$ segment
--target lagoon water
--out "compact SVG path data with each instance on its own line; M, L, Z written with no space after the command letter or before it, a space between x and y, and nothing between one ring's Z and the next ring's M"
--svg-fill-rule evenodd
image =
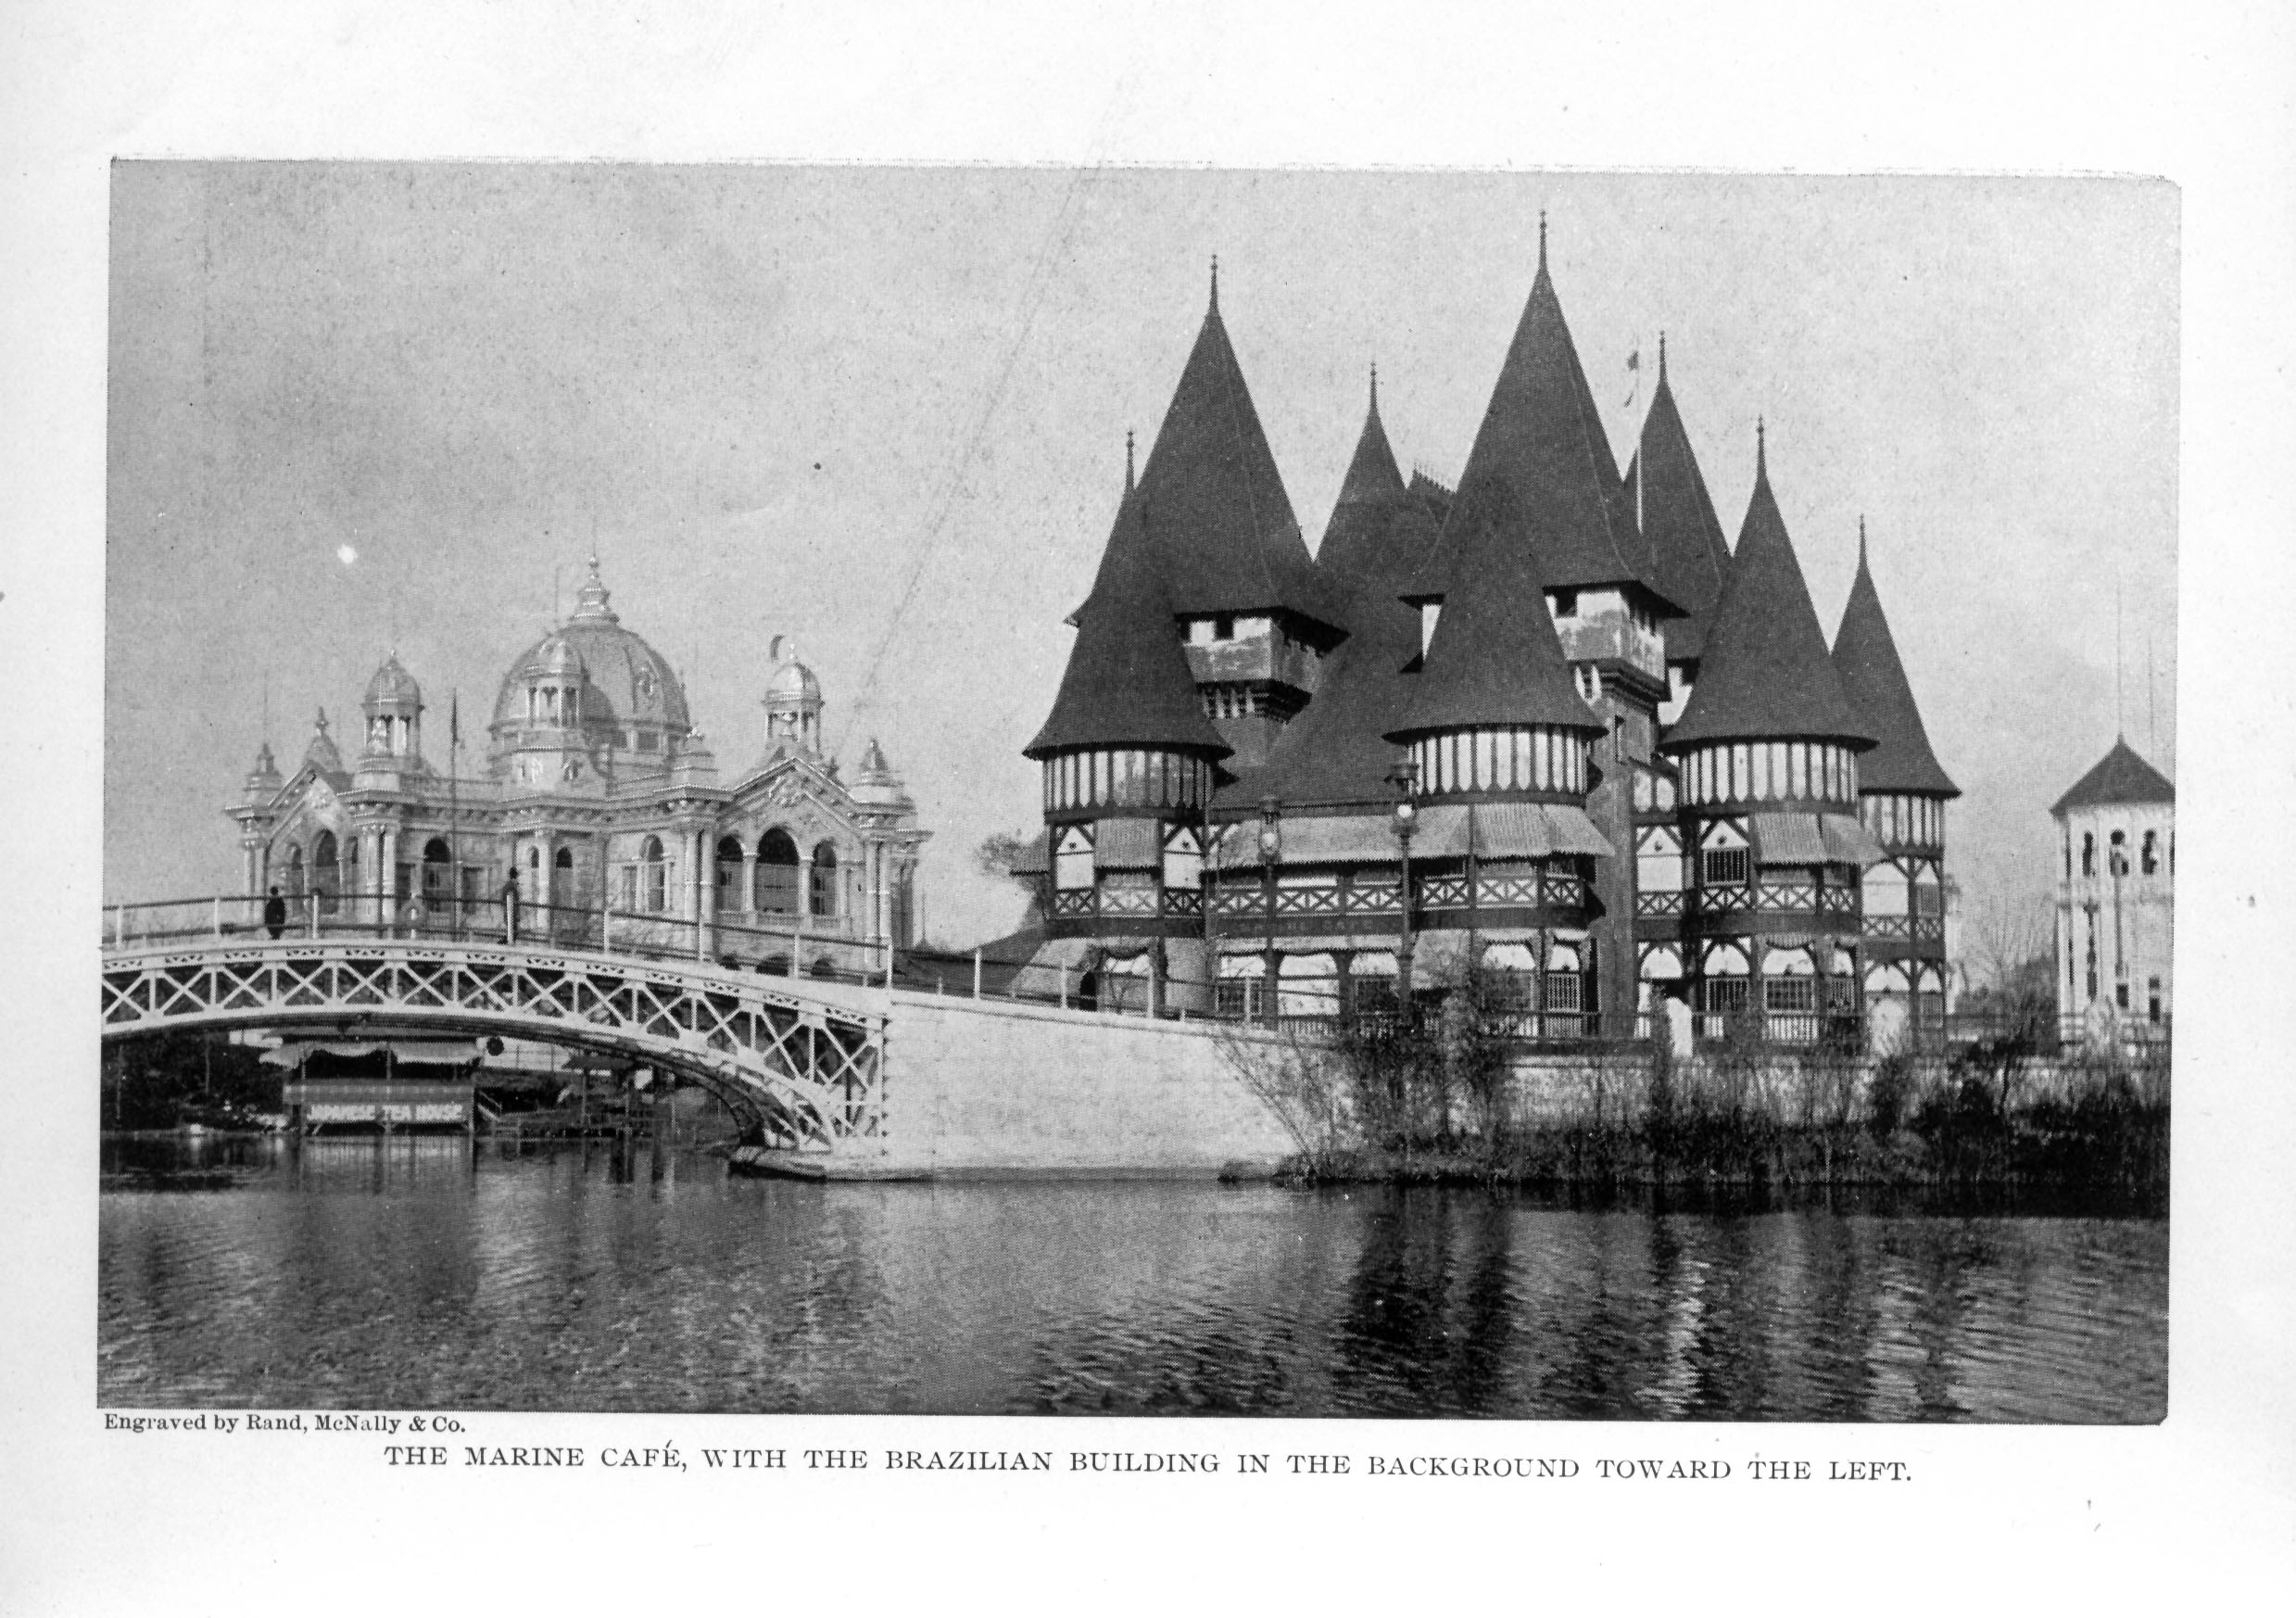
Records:
M107 1142L100 1216L99 1398L107 1406L505 1409L2150 1422L2166 1409L2168 1226L2163 1219L1802 1207L1688 1211L1455 1189L1299 1190L1200 1182L819 1184L729 1179L718 1157L570 1146L508 1156L455 1140Z

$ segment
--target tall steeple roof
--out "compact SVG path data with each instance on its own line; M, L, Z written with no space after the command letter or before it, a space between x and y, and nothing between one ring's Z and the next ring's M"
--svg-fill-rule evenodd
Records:
M1660 335L1658 382L1627 478L1627 497L1636 506L1639 526L1650 550L1653 567L1663 591L1689 614L1666 626L1665 635L1670 660L1696 659L1701 655L1708 627L1728 575L1731 556L1702 472L1698 466L1671 388L1664 335Z
M1138 492L1174 613L1185 614L1284 610L1337 627L1341 603L1311 560L1219 312L1216 270L1211 305L1140 479Z
M1232 752L1203 710L1142 519L1142 501L1137 491L1122 501L1091 594L1078 613L1078 630L1051 715L1023 752L1036 759L1072 746L1154 747L1191 751L1217 759Z
M1877 738L1854 708L1836 668L1769 481L1759 426L1757 478L1725 588L1708 627L1699 676L1684 715L1663 739L1668 749L1717 740L1824 739L1870 749Z
M317 712L313 734L306 749L304 763L323 773L339 775L343 766L339 749L329 733L329 723L322 707Z
M2125 738L2116 738L2113 749L2051 807L2051 815L2062 815L2074 809L2097 806L2175 803L2174 784L2130 748Z
M1352 592L1371 572L1392 572L1386 541L1395 516L1409 508L1424 512L1424 505L1411 500L1378 411L1377 371L1373 369L1369 410L1358 441L1315 560L1328 585Z
M1465 512L1478 512L1480 521L1504 510L1512 543L1534 551L1544 588L1636 585L1662 601L1672 601L1656 579L1547 269L1542 219L1540 258L1534 281L1459 481L1452 523ZM1464 593L1477 587L1456 573L1468 550L1463 535L1447 534L1442 551L1454 575L1418 593ZM1499 503L1476 498L1487 487L1504 487L1508 499Z
M1458 544L1453 584L1403 720L1388 735L1392 740L1467 726L1556 726L1599 731L1603 726L1578 692L1545 601L1543 584L1530 549L1520 541L1527 521L1511 484L1501 478L1464 480L1445 526Z
M1378 802L1387 796L1384 776L1399 752L1386 735L1402 725L1419 678L1412 671L1420 651L1419 613L1399 600L1405 584L1440 528L1432 502L1405 486L1380 423L1375 393L1348 476L1318 550L1318 564L1331 582L1352 590L1345 614L1348 638L1322 662L1314 701L1280 732L1263 771L1250 782L1252 791L1300 805Z
M1959 796L1959 790L1936 759L1872 577L1861 519L1858 571L1833 649L1832 661L1855 710L1878 737L1878 746L1859 762L1860 789L1867 792L1908 792Z

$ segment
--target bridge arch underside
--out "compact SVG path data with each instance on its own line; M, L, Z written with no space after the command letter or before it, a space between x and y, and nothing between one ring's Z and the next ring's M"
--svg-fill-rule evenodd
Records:
M881 1144L882 1025L702 983L656 979L643 971L601 965L423 958L331 949L312 955L254 950L236 959L200 954L105 964L103 1043L178 1030L309 1031L357 1036L385 1028L460 1037L511 1036L643 1063L704 1088L736 1114L746 1139L788 1150L852 1154Z

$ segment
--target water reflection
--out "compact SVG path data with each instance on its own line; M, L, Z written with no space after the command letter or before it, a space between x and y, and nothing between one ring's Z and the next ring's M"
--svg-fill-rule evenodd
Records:
M1116 1412L2129 1422L2158 1419L2165 1397L2166 1224L2155 1220L1558 1206L1519 1196L1427 1188L1308 1193L1204 1184L814 1185L727 1180L717 1160L639 1144L505 1152L457 1139L290 1141L107 1142L101 1212L99 1384L106 1404L506 1409Z

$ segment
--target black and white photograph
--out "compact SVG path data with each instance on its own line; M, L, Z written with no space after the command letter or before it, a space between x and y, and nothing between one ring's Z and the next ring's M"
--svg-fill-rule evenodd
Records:
M2176 13L1959 0L1875 15L1771 0L1727 7L1129 4L487 0L18 0L0 39L0 686L10 697L0 913L0 1611L15 1613L925 1611L2250 1612L2296 1579L2296 1107L2278 975L2296 895L2289 663L2296 420L2296 15L2204 0Z
M105 1403L601 1410L2155 1422L2166 1406L2176 641L2176 189L2149 182L231 162L121 164L112 198L99 1388Z

